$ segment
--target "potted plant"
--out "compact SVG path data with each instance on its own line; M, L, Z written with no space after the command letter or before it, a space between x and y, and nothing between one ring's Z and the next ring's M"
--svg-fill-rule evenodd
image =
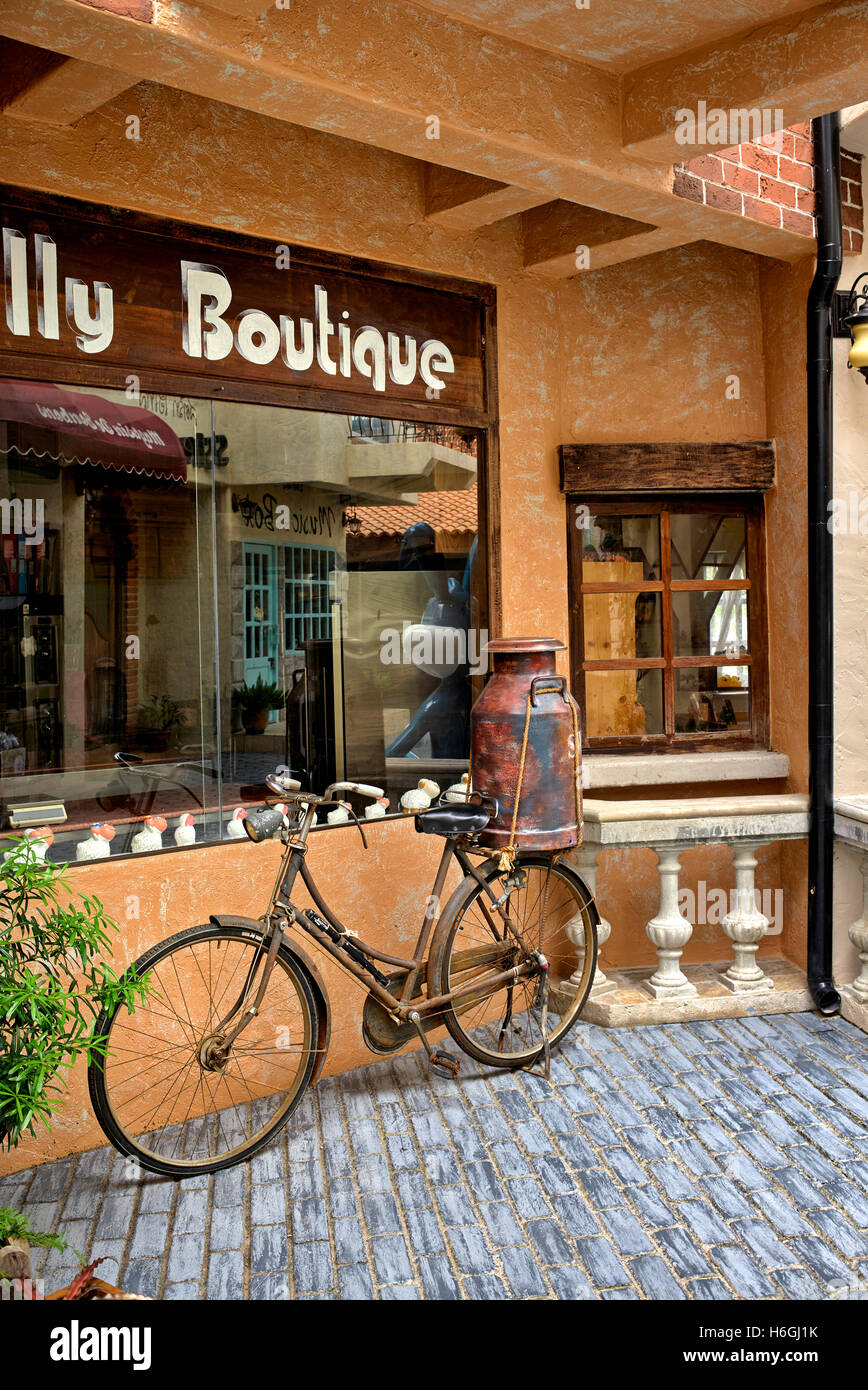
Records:
M62 1237L54 1233L34 1232L25 1216L12 1208L4 1207L0 1209L0 1283L6 1281L12 1285L15 1296L30 1300L36 1296L32 1276L31 1247L51 1247L63 1252L68 1247L68 1242ZM81 1262L81 1257L77 1251L73 1252Z
M6 839L10 850L0 866L0 1147L13 1148L25 1133L34 1133L38 1124L50 1129L50 1119L63 1101L62 1073L69 1070L79 1057L105 1054L106 1040L93 1037L92 1023L101 1009L123 1001L131 1009L149 993L149 982L128 969L121 979L109 964L111 936L119 931L97 898L73 895L64 867L40 858L28 839Z
M187 725L187 717L181 705L164 694L152 695L148 704L139 708L139 738L143 747L156 751L162 751L178 742L180 731Z
M262 733L267 727L269 711L284 708L288 693L274 682L265 682L260 675L254 684L246 683L236 687L233 693L233 701L240 715L244 730L248 733Z

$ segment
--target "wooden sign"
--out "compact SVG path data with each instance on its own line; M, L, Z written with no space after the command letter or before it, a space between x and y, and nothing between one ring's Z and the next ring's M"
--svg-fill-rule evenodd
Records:
M775 485L776 454L774 440L728 443L670 443L572 444L560 446L560 487L564 493L633 493L666 489L677 491L767 491Z
M388 414L388 400L475 411L485 410L482 299L453 280L446 289L378 269L276 244L234 239L218 244L196 239L187 227L177 236L129 225L135 218L104 217L89 208L80 215L26 206L25 195L7 195L2 204L2 239L5 313L0 313L0 355L5 371L13 354L15 375L29 376L26 361L32 358L35 376L45 376L46 362L57 381L64 381L64 366L75 363L73 380L83 380L83 368L104 366L133 375L176 372L199 378L301 388L320 398L325 390L370 398L372 413Z

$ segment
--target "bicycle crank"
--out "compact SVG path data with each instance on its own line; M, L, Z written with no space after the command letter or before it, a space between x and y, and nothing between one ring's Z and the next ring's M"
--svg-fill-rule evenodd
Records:
M432 1049L427 1039L421 1016L414 1010L409 1015L409 1021L415 1028L422 1040L428 1059L429 1069L437 1074L450 1079L456 1079L460 1071L460 1058L442 1048Z

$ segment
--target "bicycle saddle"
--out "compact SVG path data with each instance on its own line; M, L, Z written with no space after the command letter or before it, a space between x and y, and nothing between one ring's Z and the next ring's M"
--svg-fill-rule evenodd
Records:
M417 832L444 835L472 834L485 828L491 817L490 812L478 804L458 802L434 807L416 814L414 819Z

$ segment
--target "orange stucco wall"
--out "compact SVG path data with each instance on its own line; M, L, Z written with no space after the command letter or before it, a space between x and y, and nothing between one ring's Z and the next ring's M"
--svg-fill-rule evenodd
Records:
M497 286L501 475L501 573L503 631L567 637L566 521L557 479L557 444L573 441L776 439L779 446L779 484L768 501L773 747L790 755L791 779L774 790L807 790L806 706L803 304L810 268L776 266L739 251L703 242L561 282L535 280L523 270L516 220L462 235L424 221L421 163L348 141L282 126L263 117L143 84L70 129L52 130L49 159L44 135L0 116L0 176L5 182L263 236L490 282ZM123 923L119 957L133 957L158 937L221 910L256 915L269 885L276 849L237 843L73 870ZM403 823L379 828L368 856L347 830L315 835L311 859L344 917L378 942L409 945L433 873L436 848ZM656 907L657 880L650 851L603 855L597 886L604 912L616 924L603 966L650 963L655 956L643 928ZM763 951L802 959L806 894L803 844L764 849L758 885L785 890L785 933L764 943ZM100 1142L78 1073L67 1106L50 1139L25 1144L5 1163L14 1167ZM330 977L336 1017L330 1071L367 1061L358 1028L359 1013L354 986ZM725 847L686 854L684 882L732 886L731 855ZM720 959L729 953L720 928L698 928L684 956L688 960ZM124 141L124 117L133 110L141 117L141 142ZM126 898L139 898L139 917L128 921ZM739 396L728 399L726 378L738 376ZM712 795L715 787L693 787L692 795Z

